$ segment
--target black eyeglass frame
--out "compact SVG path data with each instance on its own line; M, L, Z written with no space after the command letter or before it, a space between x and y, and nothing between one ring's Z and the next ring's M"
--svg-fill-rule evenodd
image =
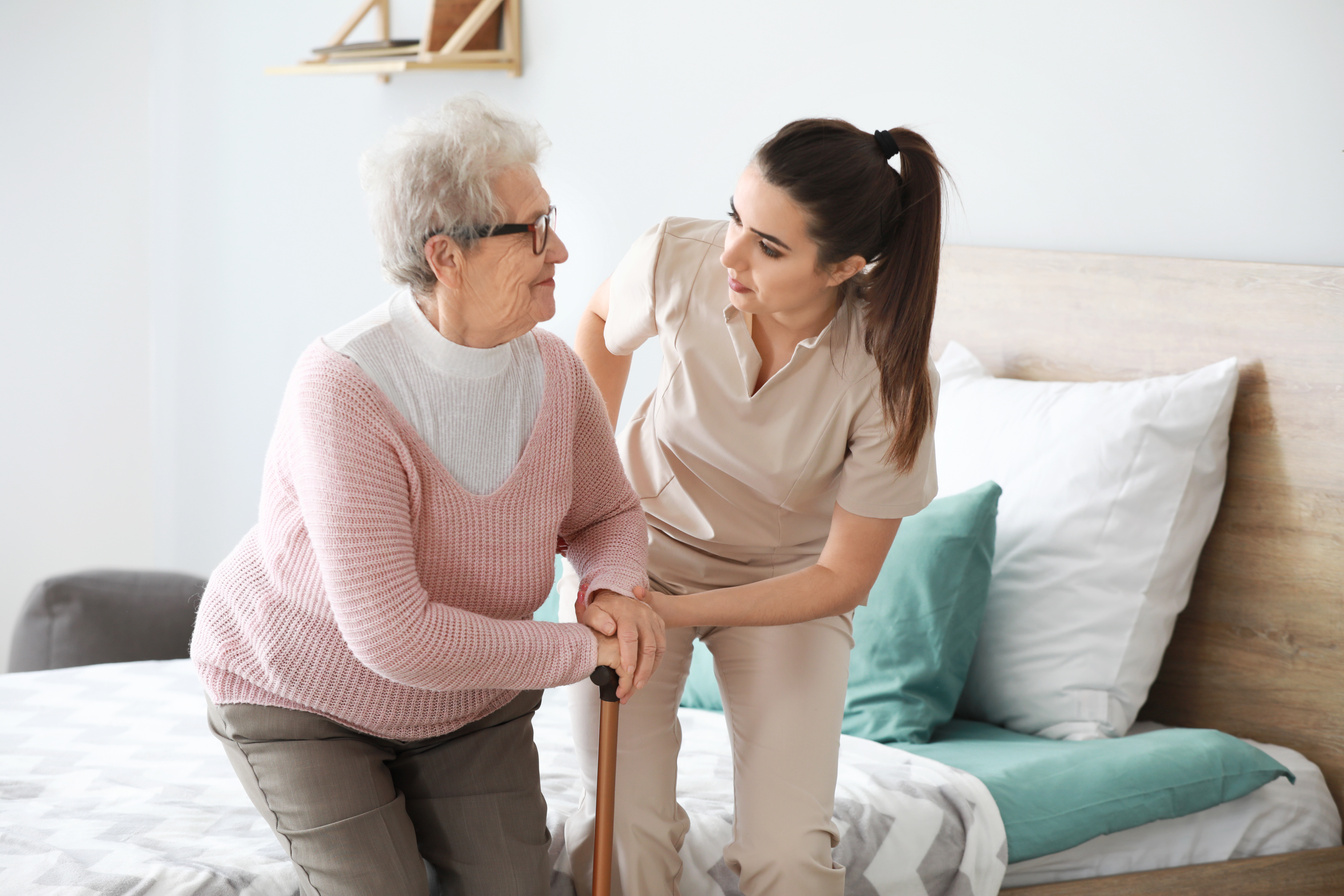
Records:
M545 251L557 214L557 208L552 204L545 213L529 224L515 224L483 225L465 229L463 233L477 239L481 239L496 236L526 233L532 233L532 246L534 255L542 255ZM445 231L436 231L426 236L426 242L432 236L445 234Z

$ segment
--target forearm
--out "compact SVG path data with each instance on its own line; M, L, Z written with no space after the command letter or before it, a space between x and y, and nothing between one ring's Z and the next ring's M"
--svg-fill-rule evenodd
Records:
M631 357L612 354L607 348L604 339L605 320L590 307L582 314L575 340L575 350L593 378L602 397L611 427L615 428L631 365Z
M837 504L833 512L831 530L817 563L797 572L744 585L682 596L652 595L652 602L668 627L702 626L783 625L843 614L865 602L900 526L900 519L867 518L848 512Z
M668 627L705 626L758 626L790 624L847 613L863 602L871 586L820 564L815 564L797 572L740 586L678 596L654 595L652 601Z
M626 501L614 508L611 515L591 523L578 530L568 531L563 535L568 545L567 557L586 586L590 595L601 588L629 597L633 595L635 588L646 583L645 567L647 560L647 530L644 515L636 497L631 492Z
M426 690L444 691L485 688L510 690L543 689L580 681L596 665L597 641L584 625L523 620L499 620L439 603L431 603L420 617L409 616L410 624L382 626L379 640L344 638L358 660L376 674L401 684Z

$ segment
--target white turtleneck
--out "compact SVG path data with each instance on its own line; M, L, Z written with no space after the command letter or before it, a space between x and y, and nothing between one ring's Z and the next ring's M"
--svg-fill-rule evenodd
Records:
M493 493L507 480L531 436L545 386L544 367L535 337L529 333L501 345L481 350L451 342L430 324L409 292L403 290L378 307L323 337L324 344L354 361L393 403L455 479L465 490L478 495Z

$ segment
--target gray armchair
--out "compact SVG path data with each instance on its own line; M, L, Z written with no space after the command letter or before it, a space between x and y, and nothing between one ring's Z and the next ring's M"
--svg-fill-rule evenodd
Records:
M21 613L13 635L8 672L21 672L102 663L187 657L196 610L206 583L200 576L159 571L93 570L46 579L33 589Z

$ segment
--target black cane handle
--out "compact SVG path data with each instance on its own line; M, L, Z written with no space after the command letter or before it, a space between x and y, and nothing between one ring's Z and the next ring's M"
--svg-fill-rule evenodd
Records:
M619 679L615 670L608 666L602 665L597 667L590 676L590 680L599 687L600 698L603 702L614 703L619 702L616 692L618 687Z

